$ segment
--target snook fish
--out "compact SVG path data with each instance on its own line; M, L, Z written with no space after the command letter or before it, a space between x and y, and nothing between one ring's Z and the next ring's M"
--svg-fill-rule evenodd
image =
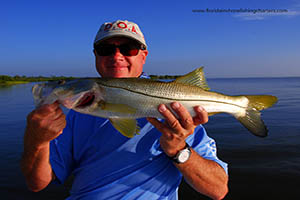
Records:
M111 119L109 120L115 128L126 137L132 137L139 132L139 127L135 119L145 117L149 117L164 118L157 110L158 104L166 104L169 108L171 102L177 101L187 108L190 113L194 115L193 107L199 105L203 107L211 115L219 113L229 113L239 121L252 133L257 136L263 137L267 136L268 130L261 119L261 115L259 111L268 108L278 101L275 96L265 95L230 96L215 92L210 91L206 82L203 71L203 66L187 74L176 79L172 82L161 82L148 79L134 78L109 78L79 79L64 81L51 82L33 85L32 91L35 101L37 107L57 101L67 108L72 109L78 112Z

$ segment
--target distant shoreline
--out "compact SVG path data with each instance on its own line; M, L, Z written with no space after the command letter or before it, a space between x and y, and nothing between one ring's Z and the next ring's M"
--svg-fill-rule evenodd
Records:
M30 82L26 81L1 81L0 84L0 86L6 86L20 84L26 84Z
M24 84L32 82L54 81L57 80L70 80L78 78L81 78L79 77L67 77L63 76L55 77L57 76L47 77L40 76L36 77L17 76L14 76L0 75L0 86L8 86L18 84ZM180 76L161 75L150 75L150 78L154 80L165 79L163 80L170 79L174 79ZM88 76L87 78L89 78Z
M49 77L37 76L39 77L34 77L18 76L14 76L0 75L0 86L8 86L18 84L24 84L32 82L38 82L49 81L62 80L66 80L77 79L74 77L67 77L61 76L57 77L55 76Z
M16 76L0 75L0 86L9 86L19 84L24 84L32 82L42 82L46 81L65 80L69 80L83 78L98 78L96 77L73 77L57 76L59 77L53 76L49 77L39 76L36 77ZM271 78L275 79L290 78L300 78L300 77L294 76L296 77L230 77L208 78L208 80L221 79L219 80L226 79L258 79ZM150 79L155 80L173 80L181 76L177 75L149 75Z

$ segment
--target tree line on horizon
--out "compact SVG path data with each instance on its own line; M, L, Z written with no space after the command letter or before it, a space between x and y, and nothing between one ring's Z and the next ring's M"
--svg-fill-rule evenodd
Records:
M179 75L150 75L150 78L154 80L158 80L169 79L175 79L181 76Z
M25 76L21 76L17 75L13 76L4 75L0 75L0 83L13 82L20 82L18 81L27 82L36 82L45 81L62 80L71 79L75 79L75 77L55 76L48 77L40 76L35 77L33 76L28 76L30 77Z
M46 81L65 80L69 80L78 78L80 77L75 77L69 76L71 77L61 76L52 76L48 77L42 76L28 76L30 77L25 76L21 76L17 75L13 76L5 75L0 75L0 83L13 82L17 81L30 82L37 82ZM150 78L155 80L162 79L174 79L180 76L162 75L150 75Z

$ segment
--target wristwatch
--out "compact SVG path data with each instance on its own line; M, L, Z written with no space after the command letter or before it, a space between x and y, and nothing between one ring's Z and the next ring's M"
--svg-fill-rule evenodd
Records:
M180 151L173 157L169 157L172 161L178 164L185 163L190 158L192 151L191 153L191 148L186 142L186 144L185 148Z

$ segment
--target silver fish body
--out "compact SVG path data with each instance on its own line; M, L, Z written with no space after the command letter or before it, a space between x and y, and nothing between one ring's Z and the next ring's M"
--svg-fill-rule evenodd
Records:
M198 105L202 106L211 115L219 113L227 113L232 115L236 118L251 132L255 135L263 137L267 135L267 130L263 122L260 117L260 110L270 107L277 101L276 97L268 95L250 96L230 96L210 91L205 80L201 67L186 75L178 78L172 82L164 82L147 79L133 78L113 78L81 79L69 81L61 83L54 83L38 84L33 87L33 93L37 106L58 101L66 107L79 112L101 117L109 118L114 127L124 135L128 137L133 137L139 130L138 126L135 119L145 117L151 117L162 118L162 115L158 112L157 108L160 103L169 106L171 102L180 102L194 116L194 107Z
M169 106L171 102L179 102L188 109L190 113L194 114L194 107L198 105L203 106L208 113L215 113L224 112L232 114L238 114L243 115L245 110L247 107L249 102L247 98L242 96L236 97L228 96L213 92L206 91L200 87L170 82L162 82L145 79L139 79L126 78L122 79L100 79L96 81L101 92L100 100L112 104L119 105L124 104L136 111L137 112L118 112L102 109L98 106L92 106L92 109L88 107L87 113L107 118L131 118L154 117L161 118L162 116L157 110L158 104L165 104ZM80 112L86 112L82 110L77 110Z

